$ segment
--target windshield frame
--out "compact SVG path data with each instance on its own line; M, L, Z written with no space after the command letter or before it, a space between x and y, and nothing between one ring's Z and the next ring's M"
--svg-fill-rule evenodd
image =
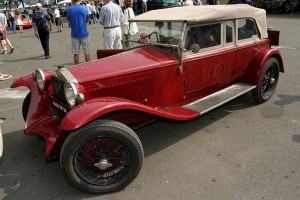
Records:
M132 39L132 36L128 37L125 37L125 48L128 50L134 48L145 46L154 46L158 48L162 47L169 48L177 48L176 53L168 52L177 56L182 57L183 46L185 41L184 40L185 33L186 29L186 22L178 21L139 21L129 20L129 28L131 27L130 23L139 23L137 24L146 23L176 23L181 24L181 27L177 30L175 30L180 32L180 33L177 39L178 39L178 43L176 44L168 44L150 41L145 42L141 42L140 39L136 40ZM149 35L155 34L158 40L158 32L153 32ZM139 32L136 34L139 35L141 38L141 33ZM148 39L149 34L145 36L144 35L144 39L146 36ZM157 29L163 28L161 27L157 27ZM166 49L162 48L160 49L164 50ZM163 35L159 35L160 36L165 36ZM137 39L136 35L135 38L136 39ZM167 30L169 29L164 29ZM136 45L131 45L134 44Z

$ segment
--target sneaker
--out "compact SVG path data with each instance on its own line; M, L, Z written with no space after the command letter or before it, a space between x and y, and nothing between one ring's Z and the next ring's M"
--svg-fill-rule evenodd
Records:
M14 49L14 47L11 48L9 53L13 53Z
M11 75L4 74L0 74L0 81L6 80L12 77Z
M3 53L1 54L7 54L7 51L5 50L1 52Z
M45 56L46 60L47 59L51 58L49 54L48 56Z

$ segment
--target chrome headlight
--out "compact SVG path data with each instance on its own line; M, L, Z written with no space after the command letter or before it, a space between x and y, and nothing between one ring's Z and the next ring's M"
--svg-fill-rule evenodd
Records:
M76 104L77 89L75 85L72 81L67 81L65 85L65 97L70 107L74 107Z
M46 90L45 89L46 83L46 78L44 73L41 69L37 69L35 73L36 81L38 88L42 91Z

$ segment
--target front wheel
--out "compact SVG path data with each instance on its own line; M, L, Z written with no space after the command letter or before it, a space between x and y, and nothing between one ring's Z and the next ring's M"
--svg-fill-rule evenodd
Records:
M259 83L257 87L257 88L252 91L252 94L256 102L261 103L263 103L269 100L273 94L276 88L278 82L279 76L279 64L278 60L274 58L270 58L265 65L261 75Z
M110 120L95 120L87 125L71 133L63 144L60 157L60 165L63 174L68 183L78 190L90 193L105 193L115 191L125 187L135 179L141 168L144 156L142 145L138 137L133 130L121 123Z

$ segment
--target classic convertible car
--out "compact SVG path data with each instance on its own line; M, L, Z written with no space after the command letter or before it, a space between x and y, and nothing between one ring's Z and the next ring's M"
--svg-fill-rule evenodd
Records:
M46 142L46 159L59 158L62 173L69 184L81 191L92 193L103 193L115 191L124 187L132 182L138 174L142 166L144 154L142 144L134 130L154 120L165 119L183 121L191 120L248 92L252 92L254 99L260 104L270 99L277 85L280 72L285 72L280 52L270 46L278 44L280 31L267 30L266 14L264 10L245 5L219 6L190 6L151 11L133 18L130 23L137 23L139 32L126 40L127 49L97 50L98 60L67 67L59 67L53 71L37 69L34 73L26 75L16 80L11 87L27 86L30 91L23 103L23 113L26 135L40 135Z

